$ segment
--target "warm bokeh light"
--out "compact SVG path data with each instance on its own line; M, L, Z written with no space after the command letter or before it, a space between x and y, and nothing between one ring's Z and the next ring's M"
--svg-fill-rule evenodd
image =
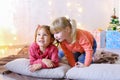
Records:
M90 30L98 28L99 26L104 27L108 26L110 18L111 14L112 15L111 10L113 9L113 5L118 9L118 6L116 5L118 2L118 0L93 0L95 1L87 0L0 0L0 57L7 53L9 54L13 54L15 51L15 53L21 49L18 47L23 47L23 46L31 44L34 40L34 33L36 26L36 25L41 24L51 24L52 21L58 17L63 16L64 16L71 19L75 19L77 23L77 27L81 29L86 29ZM110 4L106 4L106 3L110 3ZM13 49L10 48L14 48L15 49ZM119 12L120 14L120 9ZM113 4L111 4L112 2Z
M67 4L68 9L69 8L71 7L71 3L69 1Z
M34 33L36 25L41 24L51 24L52 21L56 18L62 16L66 16L66 17L71 19L75 19L78 24L78 28L93 30L88 26L92 26L92 28L96 28L100 26L103 27L105 26L106 27L110 19L112 7L113 7L111 3L114 5L114 7L118 5L116 5L118 1L119 0L107 1L106 0L100 1L92 1L94 2L83 0L0 0L0 46L7 46L22 45L29 44L33 41L34 37ZM109 5L104 3L109 2L110 4L109 8L108 6ZM99 6L95 4L99 2ZM93 5L94 7L90 6ZM113 2L116 1L115 3Z
M51 7L52 4L52 1L48 1L48 3Z
M1 36L0 41L0 46L2 46L6 45L11 46L16 45L16 41L18 44L20 39L19 37L21 37L16 33L18 33L17 30L17 26L16 28L15 21L18 20L20 21L19 22L18 24L22 25L23 22L20 22L21 21L25 19L21 18L26 14L22 15L24 14L18 14L20 13L16 12L19 8L21 8L23 7L18 7L20 6L19 4L24 2L25 1L15 0L0 0L0 38ZM76 13L76 17L79 13L77 12L82 12L82 9L78 3L66 2L66 4L65 9L70 11L69 13L67 12L62 16L67 16L65 17L69 18L74 15L70 14L72 13L74 9L75 10L77 11ZM52 6L56 6L55 2L52 1L54 0L49 0L47 5L45 5L49 7L49 8L47 12L47 15L50 15L49 18L51 21L54 19L55 15L52 13L56 13L55 12L52 8L54 7ZM27 44L27 40L24 40L23 44ZM15 15L21 16L21 17L15 18ZM25 6L23 3L21 6L23 5L25 7L22 8L26 7L27 7L29 6Z
M14 39L14 35L16 35L16 30L14 26L14 20L13 22L14 15L13 17L14 13L14 8L12 4L12 0L0 0L0 46L11 44L13 41L14 43L15 37Z
M82 8L78 8L78 12L82 13L81 12L84 10Z
M15 55L22 49L20 48L14 48L16 47L12 48L6 47L4 48L0 48L0 58L9 56L10 55Z

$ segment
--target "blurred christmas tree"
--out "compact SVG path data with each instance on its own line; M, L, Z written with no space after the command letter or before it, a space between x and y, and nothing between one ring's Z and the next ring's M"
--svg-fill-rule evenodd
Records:
M114 13L111 17L111 20L110 24L108 28L108 30L117 30L117 26L119 26L120 24L119 23L119 19L116 15L116 11L114 7Z

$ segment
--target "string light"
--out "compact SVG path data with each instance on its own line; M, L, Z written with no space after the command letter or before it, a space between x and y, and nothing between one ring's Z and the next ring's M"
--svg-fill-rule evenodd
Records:
M13 40L17 40L17 37L15 36L14 35Z
M66 4L69 9L71 7L71 3L69 2Z
M16 35L16 31L15 28L11 30L11 34Z
M5 25L5 27L7 30L5 31L11 33L9 35L11 36L7 36L7 41L5 41L5 40L1 42L0 40L0 46L2 44L3 45L8 44L10 46L15 45L13 44L17 44L15 43L19 41L16 40L20 40L17 38L19 37L17 33L17 31L14 25L15 25L13 19L14 18L13 15L17 13L15 12L16 10L15 6L12 6L12 2L9 2L8 4L7 2L8 6L6 6L5 10L6 12L3 12L5 13L7 14L4 14L3 14L1 21L2 19L7 20L9 21L6 22L5 20L5 23L3 24L2 22L0 25L1 28L3 28L2 25L2 23L4 27ZM68 1L67 3L66 1L66 6L64 6L66 10L70 11L66 13L68 14L64 13L66 14L64 16L68 18L79 17L80 17L80 16L79 12L80 13L83 11L82 8L81 8L79 3L73 2ZM50 19L51 22L55 17L56 19L56 13L53 9L56 5L55 3L53 6L53 0L48 0L48 3L47 1L49 8L47 12L49 16L50 15L49 19ZM1 31L0 34L0 38L1 36L4 40L5 37L4 36L4 33L3 35ZM1 2L1 7L4 7L4 5L2 5L2 3L3 3L7 4L6 3L4 0L3 2ZM6 15L8 16L10 17L6 17L4 16ZM28 43L26 42L28 41L24 42L22 43ZM8 38L10 38L9 40L8 42ZM4 13L2 12L4 11L2 11L0 12ZM74 11L74 15L73 13ZM7 23L7 26L6 24Z
M83 10L81 7L77 9L79 13L80 11L80 14Z
M51 6L52 5L52 1L48 1L48 5Z
M7 44L10 46L13 46L13 44L11 43Z

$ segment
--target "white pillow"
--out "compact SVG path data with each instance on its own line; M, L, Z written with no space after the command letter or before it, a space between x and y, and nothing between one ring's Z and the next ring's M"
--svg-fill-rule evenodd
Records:
M78 68L74 67L67 71L69 72L66 73L66 77L70 79L81 80L120 80L120 64L91 64L91 66L83 68Z
M24 75L36 77L47 78L64 78L65 75L68 69L70 69L70 66L66 64L60 63L60 66L56 68L48 69L41 69L35 72L33 72L29 71L29 59L21 58L19 59L18 59L8 62L5 66L5 68L13 72L18 73Z

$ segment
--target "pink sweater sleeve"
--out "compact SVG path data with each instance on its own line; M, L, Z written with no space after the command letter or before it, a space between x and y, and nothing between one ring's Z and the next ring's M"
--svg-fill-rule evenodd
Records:
M50 52L51 56L51 59L54 64L54 67L57 67L59 64L58 52L58 48L54 46L51 53Z
M31 66L33 64L42 64L42 68L46 68L47 66L42 62L42 58L38 55L39 53L38 48L40 47L35 43L34 43L30 46L29 50L29 54L30 62Z

